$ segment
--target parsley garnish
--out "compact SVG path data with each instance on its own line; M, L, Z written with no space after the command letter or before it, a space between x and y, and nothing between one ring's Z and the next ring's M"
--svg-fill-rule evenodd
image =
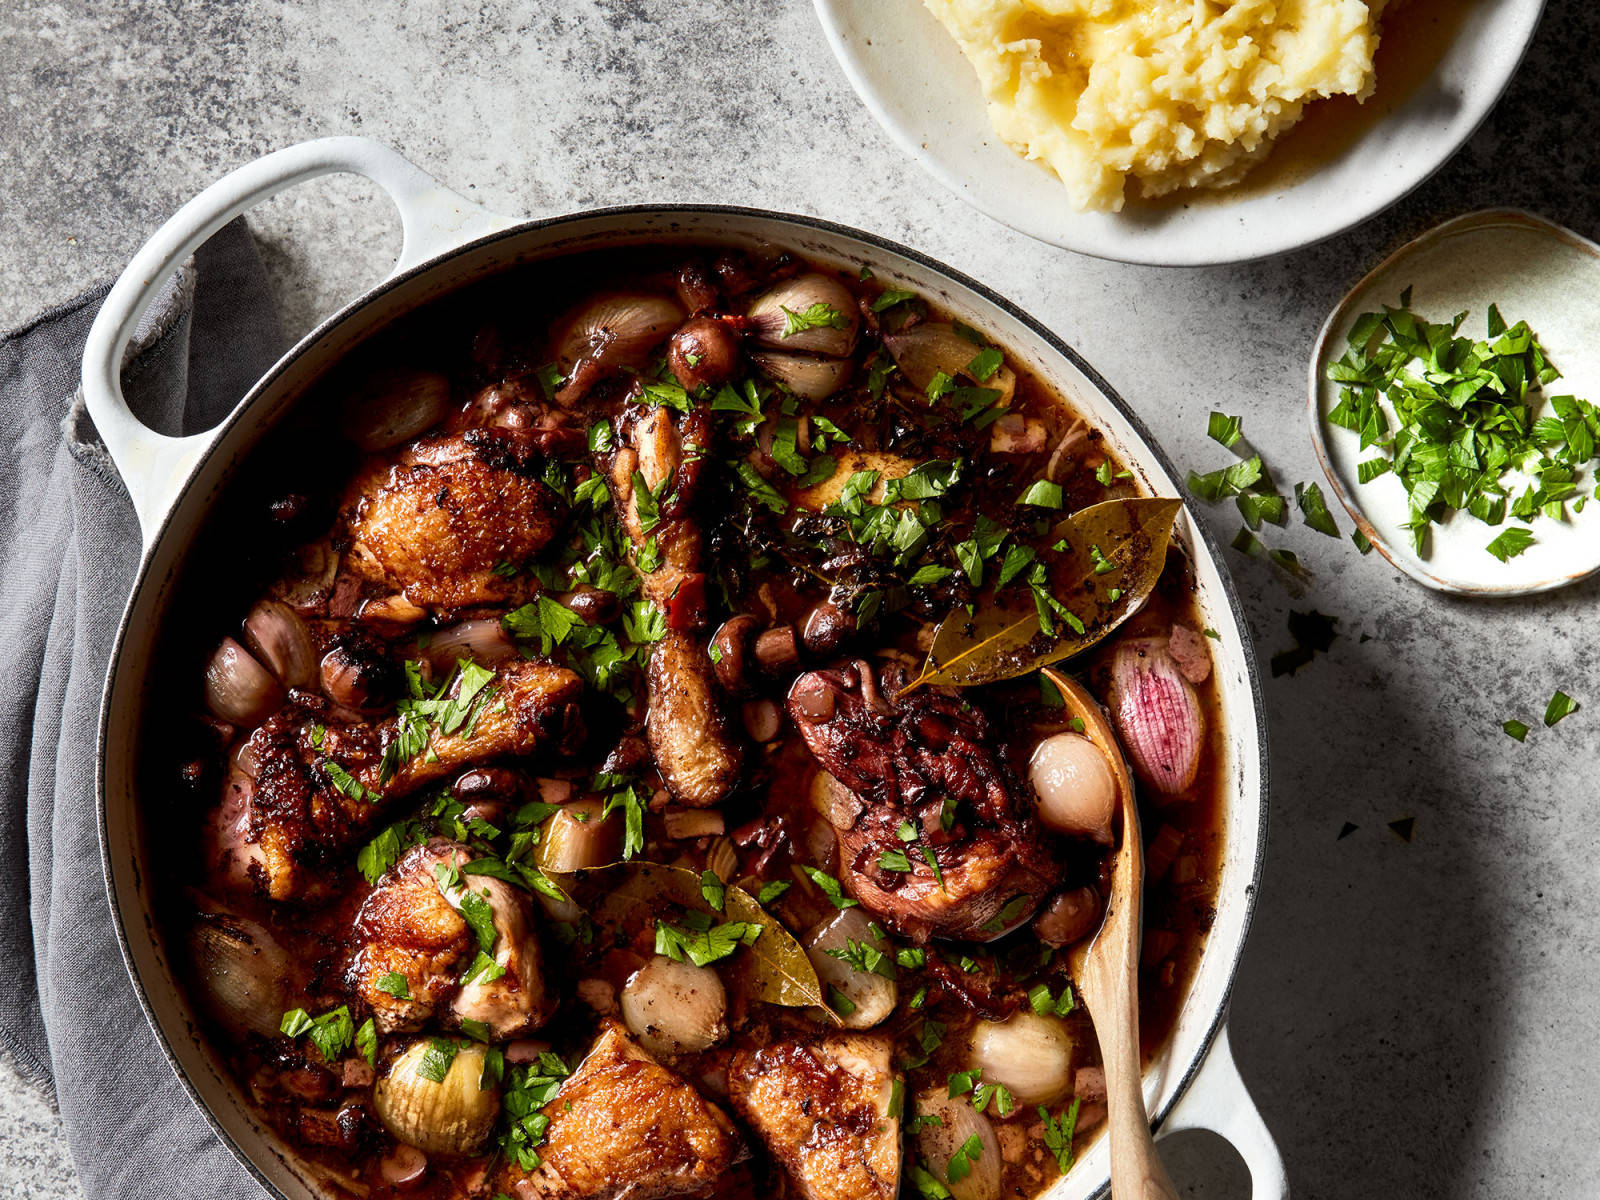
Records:
M1218 411L1213 411L1209 414L1208 425L1208 436L1225 447L1232 448L1242 437L1242 418L1235 416L1230 416Z
M1064 1016L1075 1008L1076 1004L1074 992L1070 983L1064 983L1059 997L1053 995L1048 983L1040 982L1028 991L1027 998L1033 1011L1040 1015Z
M370 1066L375 1066L377 1054L378 1038L374 1019L369 1017L363 1023L356 1031L354 1039L357 1050L367 1061Z
M908 1172L910 1181L924 1200L950 1200L951 1194L947 1187L938 1181L921 1162L910 1162Z
M960 1182L970 1174L972 1166L982 1154L983 1146L980 1136L974 1132L949 1159L947 1170L947 1178L952 1183Z
M848 321L844 313L823 301L816 301L804 310L796 311L780 305L781 310L785 315L785 327L780 336L785 339L808 330L825 327L842 330L848 327Z
M1062 485L1046 480L1038 480L1025 489L1018 499L1017 503L1053 509L1061 509L1064 501Z
M858 901L845 895L839 880L814 867L803 864L799 867L836 907L840 909L856 906Z
M1340 533L1328 509L1319 485L1313 482L1308 484L1297 484L1295 490L1297 504L1300 508L1307 526L1330 537L1338 538Z
M556 1099L563 1083L570 1073L564 1061L553 1053L543 1052L536 1063L514 1066L507 1074L501 1105L503 1126L498 1141L501 1150L524 1171L535 1171L542 1162L536 1150L546 1136L550 1119L541 1111ZM480 1080L480 1088L492 1083L487 1058L484 1075ZM491 1058L501 1054L497 1049L488 1052Z
M915 293L907 289L885 289L871 304L872 311L880 313L907 300L915 298Z
M1489 553L1501 561L1506 563L1511 558L1519 555L1532 545L1535 539L1530 529L1518 526L1509 526L1485 546Z
M710 907L719 913L724 910L726 891L726 885L714 871L707 869L702 873L700 881L700 888L702 896Z
M1074 1162L1072 1144L1081 1100L1074 1098L1070 1105L1060 1116L1052 1118L1047 1108L1040 1106L1038 1110L1044 1126L1044 1141L1047 1149L1055 1155L1060 1173L1066 1175Z
M846 962L856 971L865 974L876 974L891 980L897 978L895 964L887 954L865 942L848 939L845 947L824 950L826 954Z
M1358 465L1358 478L1366 482L1392 471L1409 498L1411 546L1422 556L1432 524L1461 509L1489 525L1500 525L1508 514L1526 522L1540 515L1560 520L1578 492L1578 473L1595 459L1600 416L1594 405L1570 395L1548 397L1549 414L1533 419L1545 386L1561 377L1525 321L1509 327L1494 304L1488 310L1485 340L1458 336L1465 311L1446 323L1431 323L1409 309L1409 288L1397 307L1361 315L1351 329L1347 353L1328 367L1328 379L1340 385L1340 401L1327 416L1330 423L1359 433L1361 449L1377 448L1379 455ZM1532 481L1513 499L1513 476L1519 473Z
M884 850L879 857L878 863L879 867L885 870L901 872L908 872L912 870L911 864L904 850L900 849Z
M737 921L714 924L705 913L691 912L684 915L683 926L676 926L660 920L656 922L655 952L681 962L686 959L697 966L703 967L730 956L742 945L753 945L766 928L761 924Z
M350 1046L354 1035L354 1027L348 1006L343 1005L312 1019L303 1008L286 1011L281 1018L280 1031L292 1039L307 1033L309 1039L326 1061L333 1062Z
M1579 703L1563 691L1557 689L1548 704L1544 715L1543 722L1546 727L1551 727L1572 713L1579 709Z
M763 884L757 896L758 904L765 906L779 898L792 886L790 881L770 881Z

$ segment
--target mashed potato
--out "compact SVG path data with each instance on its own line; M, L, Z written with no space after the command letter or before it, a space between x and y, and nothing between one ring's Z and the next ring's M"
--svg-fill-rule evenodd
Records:
M976 69L988 100L991 119L999 135L1027 157L1042 160L1064 181L1073 204L1082 209L1121 210L1127 176L1138 179L1146 196L1188 186L1220 187L1236 182L1269 150L1273 138L1298 120L1306 101L1338 94L1370 95L1381 0L925 0Z

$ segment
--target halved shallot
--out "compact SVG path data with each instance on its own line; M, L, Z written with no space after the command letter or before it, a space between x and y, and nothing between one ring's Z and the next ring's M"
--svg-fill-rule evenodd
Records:
M1037 797L1040 821L1057 831L1091 838L1108 845L1112 842L1111 823L1118 806L1117 781L1104 753L1084 735L1064 730L1043 739L1035 748L1030 759L1030 779Z
M873 934L871 918L859 907L850 907L839 911L812 929L805 938L806 952L822 984L842 996L845 1004L834 999L842 1025L848 1029L866 1029L877 1025L892 1015L897 999L898 989L888 948ZM875 964L881 964L881 970L868 969Z
M1027 1106L1052 1103L1071 1090L1077 1049L1071 1030L1060 1019L1023 1010L1002 1022L978 1021L971 1031L970 1065L981 1070L985 1082L1004 1085L1019 1104Z
M317 673L318 663L309 633L304 622L292 608L278 600L263 599L253 607L243 625L244 640L255 657L272 672L285 687L300 687L309 684Z
M435 679L443 679L459 660L469 660L483 667L491 668L517 656L516 646L497 619L480 619L461 622L431 636L425 646L419 642L414 655L429 664Z
M884 346L908 381L920 391L924 391L940 372L953 381L966 380L978 386L993 389L999 393L994 402L1002 407L1008 406L1015 392L1016 373L1003 363L985 378L978 378L971 368L983 348L945 324L923 323L896 334L886 334L883 339Z
M605 369L643 366L650 352L678 326L684 314L676 302L665 297L645 294L613 294L596 299L577 311L570 319L557 345L557 357L562 370L570 376L578 361L588 360Z
M285 695L274 676L233 638L224 638L209 660L205 672L205 698L207 706L214 715L234 725L247 728L260 724L282 704Z
M377 451L410 440L439 422L449 406L451 395L450 380L442 373L405 368L391 368L374 372L346 398L342 422L345 432L362 450Z
M560 875L609 864L620 859L623 832L621 818L612 819L604 815L602 802L592 797L567 803L547 821L541 840L535 848L535 858L538 866L544 871Z
M289 962L285 951L262 925L243 917L203 914L190 933L189 946L201 1003L210 1014L235 1033L255 1033L264 1036L275 1036L288 1001Z
M1205 719L1194 690L1168 651L1165 638L1141 638L1119 644L1112 660L1111 713L1121 742L1140 781L1163 795L1178 796L1194 783L1205 736Z
M817 357L763 350L751 352L750 357L765 373L799 397L813 401L826 399L834 394L844 383L852 368L852 360L845 358Z
M702 1052L728 1035L726 992L716 972L709 968L657 955L627 980L620 995L622 1020L648 1050L659 1055Z
M854 348L861 322L854 297L840 281L818 273L810 273L780 282L754 300L747 311L747 317L756 339L764 344L789 350L839 357L848 356Z
M967 1096L951 1098L942 1090L934 1090L918 1095L915 1104L918 1120L917 1152L938 1183L947 1185L951 1200L998 1200L1001 1194L1003 1162L998 1138L991 1122L975 1110ZM950 1170L951 1160L958 1157L967 1165L965 1173ZM977 1139L977 1151L972 1152L973 1138Z

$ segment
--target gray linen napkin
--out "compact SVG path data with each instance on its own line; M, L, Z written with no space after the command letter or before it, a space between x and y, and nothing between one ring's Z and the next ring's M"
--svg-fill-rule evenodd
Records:
M25 1073L54 1091L84 1192L92 1200L154 1196L259 1200L263 1189L215 1138L167 1065L133 994L112 930L97 844L94 791L96 718L109 652L137 564L141 539L132 506L85 414L74 404L84 340L107 290L103 287L0 339L0 433L8 452L9 486L0 489L0 553L7 597L0 618L6 685L0 693L0 1039ZM142 325L123 375L130 404L153 427L171 433L199 431L215 423L277 358L283 341L253 240L240 219L217 234L173 280Z

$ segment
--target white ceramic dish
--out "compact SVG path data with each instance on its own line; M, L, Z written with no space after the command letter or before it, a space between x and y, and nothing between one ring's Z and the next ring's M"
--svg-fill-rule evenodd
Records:
M1562 375L1545 394L1600 397L1600 246L1562 227L1517 210L1486 210L1451 220L1414 239L1367 275L1341 302L1324 325L1312 357L1309 382L1309 415L1315 448L1334 491L1362 532L1401 571L1429 588L1463 594L1509 596L1551 590L1600 571L1600 503L1592 502L1560 523L1540 516L1530 525L1536 541L1523 553L1503 563L1484 550L1489 541L1515 521L1493 528L1462 512L1432 527L1426 559L1416 555L1403 524L1410 518L1403 484L1391 473L1360 485L1356 465L1377 452L1360 449L1358 433L1328 423L1326 416L1338 402L1340 388L1326 379L1326 367L1345 353L1350 329L1361 314L1395 304L1404 288L1412 287L1412 309L1436 323L1468 310L1461 335L1482 338L1488 305L1495 302L1507 321L1527 320ZM1580 476L1580 492L1594 489L1593 471Z
M302 1158L262 1121L204 1039L169 963L169 948L153 915L155 900L146 847L151 836L140 801L141 725L153 711L148 701L162 619L207 513L237 467L312 384L353 348L423 302L530 259L599 247L670 240L789 245L809 257L853 268L869 263L881 278L927 295L949 312L991 333L1092 422L1153 494L1182 495L1175 471L1140 422L1089 365L1040 324L983 286L904 247L824 221L727 207L618 208L524 223L487 213L382 146L358 138L333 138L291 147L244 166L191 200L140 251L108 296L86 345L83 376L86 404L129 489L145 540L141 565L110 662L99 731L100 844L114 919L135 988L169 1061L218 1135L274 1195L285 1200L319 1200L326 1170ZM336 172L362 173L382 186L399 209L405 235L399 263L390 277L318 327L285 355L217 429L185 438L165 437L142 426L123 402L119 365L138 320L172 270L227 221L294 183ZM1219 550L1185 512L1177 536L1193 562L1196 596L1208 625L1219 631L1215 675L1228 731L1225 851L1213 927L1170 1038L1143 1077L1147 1105L1161 1132L1208 1128L1231 1140L1250 1167L1256 1200L1281 1200L1288 1192L1279 1155L1233 1064L1226 1031L1227 1000L1253 909L1264 850L1268 800L1265 715L1247 626ZM1100 1137L1048 1194L1049 1200L1085 1200L1109 1192L1109 1153Z
M1119 261L1155 265L1209 265L1252 260L1307 246L1358 224L1399 200L1433 174L1475 132L1515 73L1538 24L1545 0L1459 0L1465 11L1431 75L1350 144L1280 190L1253 191L1247 182L1236 199L1199 199L1187 205L1130 206L1120 214L1083 213L1071 208L1063 186L1045 166L1024 159L994 135L978 79L954 42L920 0L813 0L832 49L860 98L893 139L948 189L991 216L1028 235L1070 250Z

